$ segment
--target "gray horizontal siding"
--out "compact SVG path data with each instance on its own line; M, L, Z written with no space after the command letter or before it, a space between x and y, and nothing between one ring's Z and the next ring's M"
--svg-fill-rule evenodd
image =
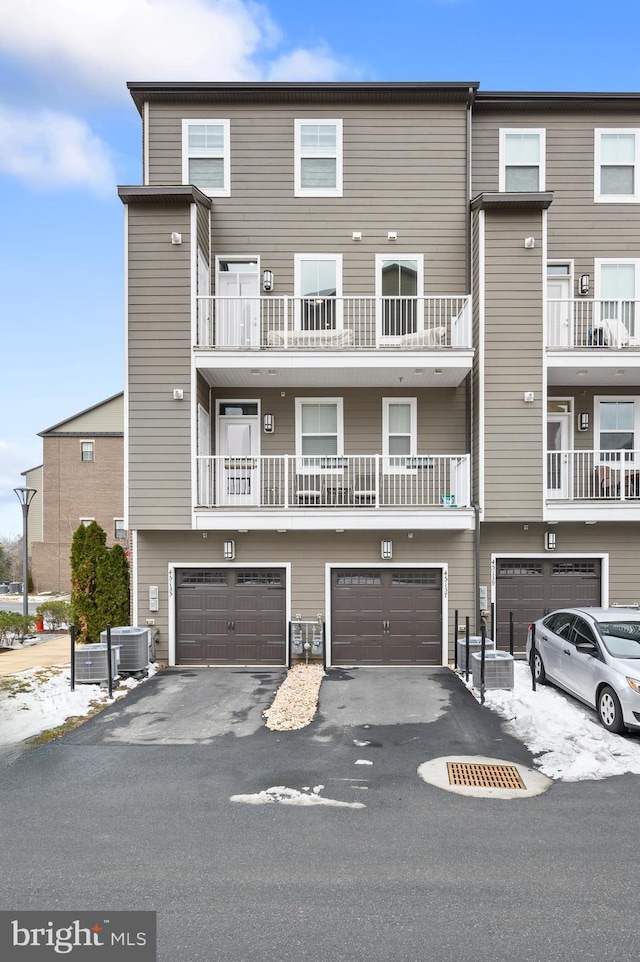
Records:
M217 105L209 110L206 106L154 105L150 106L151 184L171 184L181 182L181 122L184 117L231 119L231 198L213 198L212 251L217 254L261 254L262 266L276 273L276 293L293 293L293 252L344 253L344 293L356 294L374 293L374 253L423 253L425 257L425 293L465 293L465 218L466 196L465 171L465 114L464 105L401 107L338 104L327 106ZM294 118L343 118L344 196L339 198L294 198ZM398 230L398 243L389 246L387 230ZM351 236L354 229L362 231L362 240L355 249Z
M485 420L485 518L491 520L534 519L542 515L542 451L543 409L542 386L542 249L540 244L533 250L524 249L523 238L529 235L541 238L542 222L540 213L519 214L486 212L485 221ZM523 391L535 391L536 401L532 404L524 404Z
M131 528L157 527L174 528L191 526L191 433L190 410L191 342L190 209L188 205L165 207L141 207L129 204L128 352L129 434L129 524ZM171 245L170 236L173 231L182 232L182 246ZM173 400L173 391L177 387L184 389L184 401Z
M481 110L474 113L473 148L473 194L498 189L499 159L499 128L529 127L546 129L546 189L554 192L554 200L549 210L548 233L548 257L552 259L575 258L575 277L586 272L592 274L596 257L640 256L640 243L638 232L639 204L594 204L594 129L602 127L640 127L640 116L627 113L526 112L518 115L517 111L499 112Z
M242 534L233 531L212 533L204 540L199 532L140 532L138 536L138 587L139 621L144 624L145 618L153 616L160 631L159 659L167 659L169 608L167 577L168 563L197 563L208 564L222 562L222 542L227 536L235 539L237 556L248 567L257 562L291 563L292 611L313 620L319 611L325 613L325 563L380 565L380 539L389 535L387 531L351 532L344 534L321 532L254 533ZM474 620L473 559L473 532L415 532L412 539L399 532L394 534L394 564L413 563L449 563L449 639L452 635L454 610L458 608L462 622L467 614ZM151 614L148 608L148 585L159 585L159 611Z

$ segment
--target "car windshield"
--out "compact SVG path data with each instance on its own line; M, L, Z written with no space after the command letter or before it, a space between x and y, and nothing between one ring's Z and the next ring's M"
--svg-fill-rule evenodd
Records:
M604 644L608 651L613 657L624 658L640 658L640 621L612 621L610 622L598 622L598 627Z

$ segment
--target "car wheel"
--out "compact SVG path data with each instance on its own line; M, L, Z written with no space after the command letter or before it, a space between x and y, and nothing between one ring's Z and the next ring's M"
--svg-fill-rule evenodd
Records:
M598 699L598 711L601 722L608 731L619 734L626 733L626 726L624 725L620 703L614 691L610 687L606 686L600 692Z
M543 661L539 651L537 648L532 656L533 668L533 672L536 683L542 685L546 684L546 673Z

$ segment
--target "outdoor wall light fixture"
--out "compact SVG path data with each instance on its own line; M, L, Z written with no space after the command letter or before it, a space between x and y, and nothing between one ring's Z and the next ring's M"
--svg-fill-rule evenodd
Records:
M530 236L524 238L524 247L527 249L534 249L535 247L535 238Z
M589 428L589 412L579 413L578 426L578 431L587 431Z
M548 530L545 534L545 548L550 551L555 550L556 546L556 533Z
M223 556L224 560L235 560L235 543L233 540L223 541Z
M171 233L171 243L174 245L178 245L182 244L182 234L175 231Z
M273 415L269 413L265 413L263 419L263 427L264 433L270 434L274 432L275 424L275 420Z
M272 270L264 270L262 277L262 287L265 292L269 292L273 290L274 282L274 276Z
M381 558L385 560L389 560L392 558L392 554L393 544L391 540L381 540Z
M589 293L590 287L590 275L585 273L585 274L580 275L578 289L579 295L585 295Z

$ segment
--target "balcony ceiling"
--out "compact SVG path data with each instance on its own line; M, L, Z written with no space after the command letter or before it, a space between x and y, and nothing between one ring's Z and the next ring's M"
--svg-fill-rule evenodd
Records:
M254 356L222 355L217 352L197 356L197 368L212 387L267 389L278 388L310 387L319 389L335 387L383 388L458 387L471 370L473 352L465 350L438 354L417 353L408 359L405 351L395 357L375 355L317 355L302 357L297 351L295 356L272 353L266 359L264 355Z
M552 354L548 360L548 385L557 385L592 387L596 386L619 387L640 387L640 351L627 349L619 352L599 352L594 356L593 352L582 352L576 357L576 352Z

